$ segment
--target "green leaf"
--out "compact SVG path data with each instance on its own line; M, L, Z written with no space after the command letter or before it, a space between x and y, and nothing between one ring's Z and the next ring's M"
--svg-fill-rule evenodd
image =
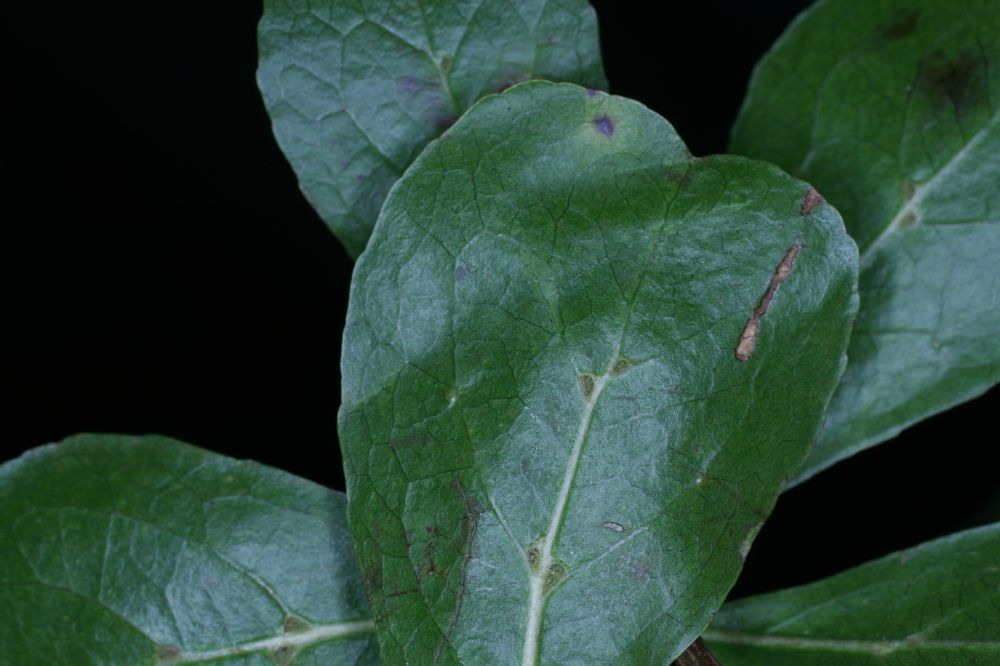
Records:
M987 665L1000 663L1000 523L957 534L891 555L815 583L730 603L723 607L704 639L725 666L914 666Z
M347 534L344 496L283 472L251 462L234 460L165 438L82 434L58 444L40 447L0 466L0 649L0 663L22 666L216 664L230 666L373 664L379 662L363 588Z
M387 663L667 663L697 637L736 579L743 555L786 478L800 467L840 372L856 298L856 250L833 207L822 205L802 215L809 187L768 164L732 157L691 158L670 124L638 103L568 84L529 82L481 101L420 157L390 194L368 249L356 265L343 350L343 401L339 423L349 487L349 522Z
M796 20L758 67L732 137L731 152L768 160L813 183L841 212L861 251L861 307L848 354L849 366L832 402L825 429L798 482L856 452L890 438L909 425L978 395L1000 380L1000 146L1000 43L1000 4L994 0L885 0L859 3L854 0L822 0Z
M264 16L260 24L258 80L278 142L294 168L306 197L354 258L364 249L387 192L425 145L461 116L477 99L530 78L569 81L604 89L607 85L602 70L595 13L584 0L453 0L444 3L421 0L379 0L361 3L356 0L265 0Z

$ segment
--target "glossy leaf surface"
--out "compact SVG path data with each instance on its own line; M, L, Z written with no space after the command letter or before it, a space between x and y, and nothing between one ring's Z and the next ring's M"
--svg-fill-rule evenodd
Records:
M349 522L370 595L386 663L667 663L699 635L734 581L756 529L769 513L781 484L801 465L842 367L849 324L855 313L856 249L830 205L804 206L811 188L768 164L733 157L692 158L669 123L636 102L567 84L530 82L481 101L423 154L391 192L370 244L355 270L342 358L344 379L340 426L349 490Z
M769 160L814 184L841 213L861 251L860 310L848 355L848 369L831 405L826 427L799 481L860 450L890 438L906 426L976 396L1000 380L1000 152L1000 39L1000 3L990 0L943 2L935 0L821 1L798 18L757 68L745 105L733 131L731 152Z
M258 79L278 142L295 170L305 196L354 257L363 250L388 190L431 139L439 135L478 99L530 78L570 81L599 88L607 87L601 68L595 13L584 0L379 0L371 3L352 0L267 0L259 31L260 63Z
M987 666L1000 663L1000 523L954 535L874 561L816 583L734 602L724 606L704 638L725 666L923 666Z
M167 438L84 435L33 450L0 466L0 661L21 666L92 665L216 664L230 666L376 664L378 657L362 585L347 533L344 496L288 474L252 462L232 460Z

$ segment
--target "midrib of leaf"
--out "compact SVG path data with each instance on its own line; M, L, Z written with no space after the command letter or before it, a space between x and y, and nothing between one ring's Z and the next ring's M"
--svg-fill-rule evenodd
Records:
M999 110L991 118L955 155L928 180L921 184L917 185L911 197L900 209L890 222L880 234L860 255L860 265L864 266L873 254L875 249L882 244L902 227L909 216L915 217L912 223L905 224L905 226L917 225L921 222L919 215L920 211L919 206L927 194L932 191L944 181L954 169L987 135L995 126L1000 118Z
M546 576L553 564L553 552L556 539L562 523L572 486L578 470L584 441L589 431L595 406L605 386L612 377L610 368L600 377L595 378L594 387L585 407L571 453L567 462L563 479L547 531L540 550L538 568L531 573L528 621L522 654L522 666L534 666L537 662L542 623L547 595L544 589ZM618 359L618 351L612 357L612 365Z
M902 649L930 648L945 649L960 649L979 648L1000 650L1000 641L990 641L934 640L915 635L905 639L887 640L856 640L813 638L748 634L709 629L705 631L702 636L708 642L761 647L816 649L843 652L860 652L883 656Z
M181 653L180 655L158 659L156 663L165 666L204 662L231 656L236 656L265 651L272 652L285 648L300 649L321 643L374 632L374 623L370 620L360 620L352 622L316 625L303 632L278 636L220 649L198 652Z

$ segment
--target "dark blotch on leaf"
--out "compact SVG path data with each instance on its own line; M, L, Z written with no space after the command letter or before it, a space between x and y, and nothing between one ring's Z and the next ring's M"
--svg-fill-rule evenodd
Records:
M434 122L435 128L441 131L444 131L450 128L456 121L456 117L452 115L438 117Z
M918 87L928 94L939 111L944 111L950 105L960 116L971 108L988 102L988 88L985 74L989 64L983 59L963 51L955 57L947 58L940 52L933 54L922 68L918 78Z
M609 116L605 115L597 116L593 121L596 129L602 134L608 137L612 137L615 131L615 123Z
M874 32L874 38L879 45L905 38L915 32L919 21L919 10L912 10L907 12L899 14L890 21L886 23L879 25Z
M581 393L585 399L589 401L592 397L595 386L595 379L593 375L588 373L582 373L579 378Z

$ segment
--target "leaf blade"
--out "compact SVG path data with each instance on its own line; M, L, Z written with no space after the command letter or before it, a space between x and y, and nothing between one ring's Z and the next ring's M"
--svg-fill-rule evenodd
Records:
M855 249L829 205L801 213L809 188L767 164L727 157L693 160L668 123L635 102L572 86L531 82L483 100L419 158L391 193L368 250L356 268L342 353L343 397L339 423L350 497L349 524L369 588L385 661L464 663L669 661L695 639L735 577L753 534L773 504L775 491L803 458L839 372L854 298ZM742 330L751 316L759 319L755 350L744 362L736 356ZM758 440L769 442L765 460L750 454ZM781 401L779 388L795 385L796 401Z
M0 467L0 604L3 616L20 620L0 627L0 656L4 662L23 664L80 663L176 664L195 663L265 663L306 664L318 657L377 664L370 618L346 532L344 496L282 472L246 461L237 461L165 438L82 434L55 445L42 446Z
M279 144L297 174L303 193L354 258L363 250L388 190L429 141L435 138L478 99L531 77L571 81L603 89L607 86L601 67L595 13L584 0L534 0L512 3L501 0L457 0L447 3L414 3L384 2L360 8L341 0L329 0L317 8L304 0L267 0L259 30L260 62L258 80Z
M726 604L704 638L724 662L736 666L758 664L816 664L835 663L847 665L880 663L895 666L932 662L936 664L987 664L1000 656L1000 569L996 566L1000 553L1000 523L960 533L896 553L811 584Z
M994 185L1000 177L1000 112L992 102L1000 92L1000 79L987 63L1000 53L995 39L984 37L1000 28L1000 14L995 3L977 2L958 4L895 1L869 4L861 11L850 2L820 1L794 22L758 66L732 136L732 151L772 161L813 183L842 211L849 231L861 247L861 307L843 383L833 398L827 424L797 483L848 456L886 440L916 422L982 394L1000 380L1000 347L993 334L1000 326L995 285L1000 279L993 258L1000 249L1000 198Z

